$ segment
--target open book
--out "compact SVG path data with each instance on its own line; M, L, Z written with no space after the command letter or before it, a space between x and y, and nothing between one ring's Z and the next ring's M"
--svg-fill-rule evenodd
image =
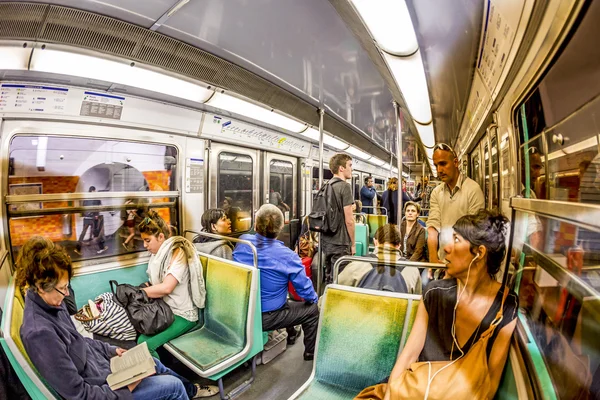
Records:
M127 351L121 356L115 356L110 361L111 373L107 378L107 382L112 390L116 390L149 376L155 374L155 364L154 360L150 354L146 342L144 342Z

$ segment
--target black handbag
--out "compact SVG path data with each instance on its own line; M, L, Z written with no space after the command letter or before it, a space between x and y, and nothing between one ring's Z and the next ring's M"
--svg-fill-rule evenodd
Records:
M139 287L127 284L119 284L115 281L111 279L110 284L115 301L125 309L132 324L139 333L147 335L154 335L163 331L169 327L174 321L174 316L171 309L164 300L148 298L146 292Z

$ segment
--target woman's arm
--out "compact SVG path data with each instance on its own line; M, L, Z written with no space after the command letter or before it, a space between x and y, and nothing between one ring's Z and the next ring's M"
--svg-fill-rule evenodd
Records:
M171 274L168 274L164 279L162 283L143 288L141 289L145 291L149 298L161 298L172 293L175 288L179 283L175 277Z
M497 336L493 345L488 364L490 372L490 384L491 382L490 392L488 398L493 399L498 388L509 351L511 337L515 328L517 320L515 318L514 320L502 328Z
M398 358L389 378L389 382L399 378L404 371L409 368L412 363L416 362L424 346L428 324L428 314L422 299L418 307L417 315L408 339L403 350ZM389 389L386 393L384 400L390 400L391 392Z

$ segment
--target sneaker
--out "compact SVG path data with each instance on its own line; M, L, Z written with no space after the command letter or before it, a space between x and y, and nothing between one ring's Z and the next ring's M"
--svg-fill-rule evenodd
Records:
M213 385L201 385L197 383L193 383L197 390L196 393L192 399L202 398L206 397L210 397L215 395L219 393L219 390L217 386Z
M107 250L108 250L108 246L105 246L104 248L97 251L97 254L101 254Z

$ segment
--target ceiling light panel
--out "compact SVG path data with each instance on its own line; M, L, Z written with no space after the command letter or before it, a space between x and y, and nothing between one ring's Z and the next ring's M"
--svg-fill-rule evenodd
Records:
M372 156L371 155L356 148L352 146L349 146L345 151L350 154L361 159L366 160L370 158Z
M31 70L76 76L110 82L157 92L197 102L204 102L214 93L199 85L177 78L147 69L136 65L132 67L129 63L122 61L115 61L88 55L45 48L47 49L34 49L30 67Z
M371 157L368 161L368 162L377 166L381 166L385 164L385 161L383 161L375 157Z
M429 96L427 82L420 52L419 50L415 54L409 57L397 57L384 53L384 57L387 62L390 69L406 102L411 115L414 120L424 124L431 122L432 116Z
M435 145L435 141L433 125L432 123L426 125L422 125L415 121L415 124L420 137L421 141L424 145L428 147L432 147Z
M292 132L298 133L306 129L306 125L302 123L277 113L268 109L233 96L221 93L217 93L205 104L218 108L243 115L249 118L267 123Z
M305 136L318 142L320 139L320 135L319 131L313 128L309 127L309 128L302 132L301 131L301 135Z
M415 32L405 0L351 0L354 6L380 48L385 51L400 55L408 55L414 53L418 48L418 44Z
M24 48L21 46L4 46L0 48L0 69L13 70L26 70L28 65L30 54L32 50L31 48Z
M346 150L349 146L348 144L330 135L326 134L324 134L324 143L337 149L342 150Z

